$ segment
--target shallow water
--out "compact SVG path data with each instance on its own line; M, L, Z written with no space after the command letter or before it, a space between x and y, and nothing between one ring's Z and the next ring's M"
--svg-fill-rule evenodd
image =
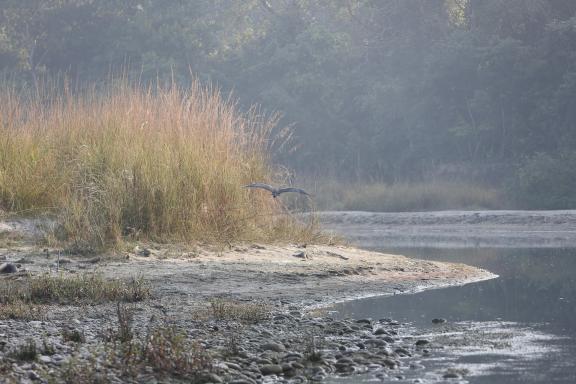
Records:
M377 319L389 317L409 324L412 328L409 333L422 334L416 337L442 341L451 345L441 350L433 350L432 357L420 361L426 367L418 372L405 371L398 373L406 377L402 381L390 376L383 381L412 382L416 378L424 378L424 382L443 381L442 376L449 368L469 371L461 382L478 383L576 383L576 248L437 248L433 243L426 247L391 247L387 237L380 245L371 244L370 248L385 252L402 254L428 260L460 262L485 268L499 275L499 278L458 287L440 289L409 295L401 295L358 300L337 305L338 317L370 318ZM360 382L360 377L340 378L332 382ZM431 323L432 318L444 318L449 321L444 325L438 326ZM361 381L369 381L370 377L364 377Z

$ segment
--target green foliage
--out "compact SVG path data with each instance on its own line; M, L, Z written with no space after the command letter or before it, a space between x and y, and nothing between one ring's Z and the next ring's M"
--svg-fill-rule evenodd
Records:
M115 2L40 0L6 0L0 12L0 70L27 83L37 84L42 75L64 73L81 82L103 78L118 70L143 81L172 79L182 83L193 75L235 92L244 108L256 103L285 114L279 125L293 127L292 144L275 153L275 159L308 174L347 180L394 182L421 181L443 165L474 164L481 168L489 164L518 164L538 153L553 155L576 146L576 3L572 0L429 0L397 1L351 0L335 2L316 0L179 1L154 0ZM513 169L506 175L492 176L480 181L498 185L517 171Z
M576 152L569 152L553 155L540 153L524 161L514 179L508 187L509 193L516 201L519 207L526 208L549 209L566 209L576 207L576 162Z

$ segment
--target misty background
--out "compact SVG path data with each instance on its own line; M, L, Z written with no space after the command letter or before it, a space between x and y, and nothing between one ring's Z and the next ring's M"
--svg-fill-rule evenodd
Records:
M257 103L267 113L281 112L277 135L286 135L283 127L290 127L290 142L273 151L273 161L299 176L297 181L315 190L322 208L401 210L458 208L516 208L555 209L576 208L576 2L572 0L199 0L125 0L1 0L0 5L0 69L4 82L33 89L46 78L65 77L75 84L104 83L118 74L141 82L170 81L187 84L194 78L221 88L224 93L232 92L244 110ZM343 197L341 185L355 192Z

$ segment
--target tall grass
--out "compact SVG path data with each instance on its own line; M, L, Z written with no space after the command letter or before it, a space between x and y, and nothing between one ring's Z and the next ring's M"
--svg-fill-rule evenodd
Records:
M494 188L462 182L434 182L385 184L379 183L355 185L343 183L327 182L314 189L319 198L317 202L320 208L326 210L348 210L394 212L411 211L422 211L456 209L496 209L501 208L507 204L503 199L503 193Z
M294 234L294 223L284 217L278 220L280 208L265 194L243 189L242 185L255 180L269 180L271 174L267 154L270 132L275 123L275 118L265 118L255 112L240 113L232 101L223 99L218 92L195 83L186 91L176 86L144 88L123 84L108 87L106 91L91 90L78 93L49 89L26 95L13 89L0 90L0 208L10 212L27 212L50 214L57 222L57 238L79 248L101 248L116 244L128 234L158 241L185 240L231 241L252 239L275 240Z

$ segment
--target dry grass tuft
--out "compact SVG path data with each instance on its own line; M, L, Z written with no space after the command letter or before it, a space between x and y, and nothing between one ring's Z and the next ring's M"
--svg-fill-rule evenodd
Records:
M150 297L150 286L141 278L134 278L127 282L116 279L110 280L97 273L87 273L69 276L44 274L39 276L31 276L20 281L6 281L0 282L0 303L12 303L23 302L29 305L36 303L87 304L92 304L110 301L124 301L131 302L140 301Z
M270 316L271 311L270 307L263 303L241 302L234 301L218 298L213 298L210 302L213 317L218 320L230 320L250 323L254 323L268 319Z
M496 189L478 185L460 182L399 183L390 185L379 183L359 185L339 184L331 181L317 188L316 193L323 199L318 202L321 208L325 210L375 211L390 212L444 210L449 209L497 209L503 206L502 194Z
M5 303L1 303L0 299L0 320L44 320L46 317L46 309L41 305L36 305L24 302L24 301L18 299L11 302Z
M233 102L223 99L218 92L194 83L190 89L184 90L176 86L144 89L123 84L110 86L106 91L88 91L77 93L45 89L28 96L6 87L0 91L0 208L10 213L49 214L57 224L52 238L72 248L95 250L117 245L125 236L156 241L183 241L200 240L210 242L294 240L293 236L309 236L310 228L296 232L292 227L294 222L283 217L281 208L266 194L247 190L241 187L250 181L270 180L267 153L270 132L277 119L260 116L255 109L247 113L240 113Z
M106 374L114 371L124 379L134 379L144 374L148 375L152 374L160 378L181 378L189 382L205 382L210 381L204 376L212 370L213 358L200 344L187 338L185 334L172 327L160 326L151 329L148 335L143 339L132 338L123 342L119 340L102 345L91 348L91 358L85 359L77 355L68 361L63 370L60 377L54 377L55 381L63 381L67 383L107 383L111 381Z

